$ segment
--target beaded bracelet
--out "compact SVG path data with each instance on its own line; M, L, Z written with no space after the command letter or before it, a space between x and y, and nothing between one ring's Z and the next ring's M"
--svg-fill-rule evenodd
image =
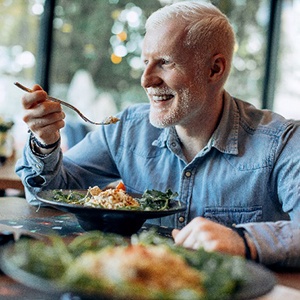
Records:
M60 142L61 138L60 138L55 142L51 144L45 144L41 142L36 138L32 132L30 132L30 137L31 141L32 141L39 147L43 149L50 149L56 147Z
M249 260L253 259L252 258L251 254L251 250L246 237L245 234L246 231L245 228L239 227L232 227L231 229L238 233L239 235L243 240L245 248L245 258Z

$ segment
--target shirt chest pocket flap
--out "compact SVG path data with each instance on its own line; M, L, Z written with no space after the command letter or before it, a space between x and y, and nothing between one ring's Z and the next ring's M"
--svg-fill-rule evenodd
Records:
M204 210L204 216L205 218L219 223L227 226L231 226L235 224L240 224L252 222L258 222L262 221L262 206L253 206L251 207L206 207Z

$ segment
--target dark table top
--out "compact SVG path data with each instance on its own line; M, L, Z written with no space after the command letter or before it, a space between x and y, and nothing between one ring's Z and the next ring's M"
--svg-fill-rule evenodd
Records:
M20 178L18 176L15 172L15 168L16 160L18 160L14 157L10 157L12 158L7 159L4 163L0 165L0 190L13 189L24 191L24 188Z

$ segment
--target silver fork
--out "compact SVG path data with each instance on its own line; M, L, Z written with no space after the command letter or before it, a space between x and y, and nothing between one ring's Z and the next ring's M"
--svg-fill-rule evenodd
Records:
M96 125L105 125L114 124L121 120L117 118L112 116L107 117L106 119L101 122L96 122L92 121L82 114L81 111L72 105L66 102L56 98L49 96L47 96L47 99L52 101L57 102L73 110L86 122ZM26 87L18 82L15 82L14 84L21 89L29 93L31 93L34 91L31 89Z

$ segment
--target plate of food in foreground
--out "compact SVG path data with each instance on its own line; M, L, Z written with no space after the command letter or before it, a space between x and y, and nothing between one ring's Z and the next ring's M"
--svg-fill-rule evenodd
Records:
M179 195L169 190L163 192L155 190L146 190L142 195L130 194L125 191L124 188L119 188L103 190L96 186L85 190L47 190L39 192L36 196L38 200L59 210L72 213L75 215L81 227L86 231L97 230L125 235L130 235L137 232L142 226L147 219L159 218L178 213L185 210L185 206L175 199Z
M177 300L244 300L259 297L269 292L274 286L276 282L272 273L260 265L249 262L240 257L211 252L207 252L202 249L196 251L177 246L170 240L162 237L151 231L133 235L130 240L119 235L95 231L91 231L77 237L67 244L60 236L50 236L48 242L33 240L21 240L4 248L0 257L0 264L2 271L15 280L27 286L53 295L53 299L63 299L64 295L71 295L71 299L112 299L123 300L127 299L136 300L162 299Z

